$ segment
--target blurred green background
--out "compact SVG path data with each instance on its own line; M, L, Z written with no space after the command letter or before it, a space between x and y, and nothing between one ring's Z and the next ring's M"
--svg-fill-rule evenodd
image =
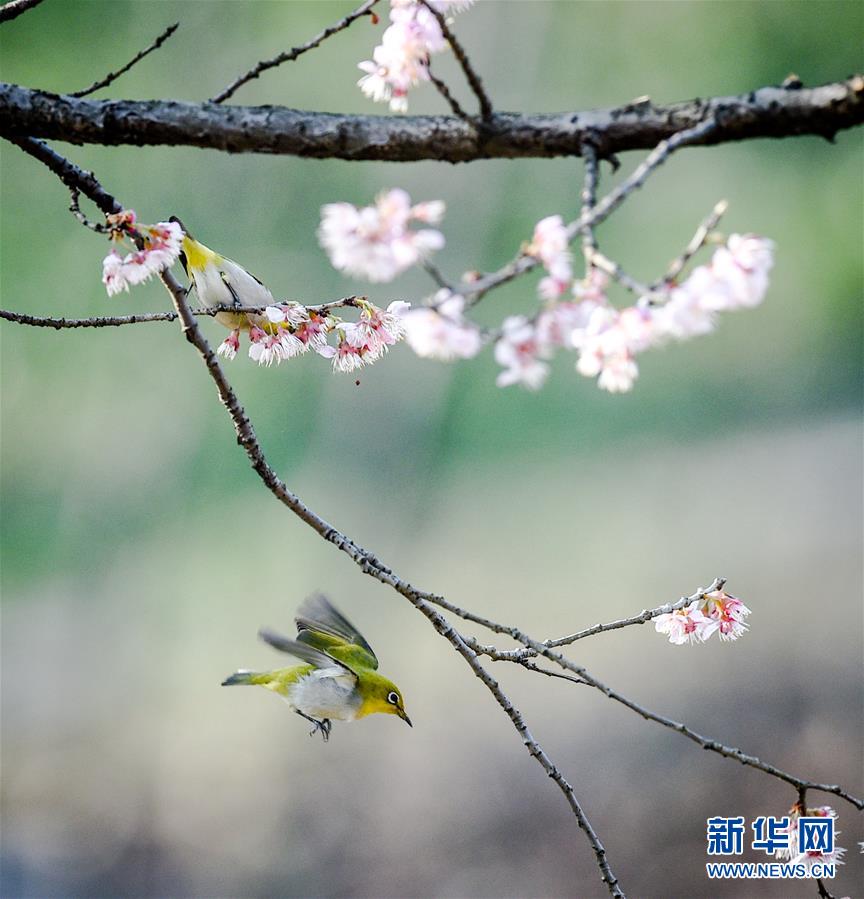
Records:
M369 579L274 502L248 467L201 363L172 324L58 333L4 324L2 331L2 682L3 794L2 893L5 897L602 896L591 854L561 796L525 752L508 721L454 653L402 599ZM239 356L228 371L275 468L309 505L416 584L545 638L669 601L722 573L753 610L751 633L734 644L675 649L646 627L583 641L570 655L634 699L795 772L862 792L862 467L861 463L862 133L839 133L835 146L815 137L688 150L675 157L598 232L603 249L644 280L657 276L720 197L730 200L725 229L763 233L778 243L771 289L762 308L726 316L714 336L646 354L632 395L605 395L561 357L542 393L496 389L491 353L454 367L417 359L403 347L359 378L333 376L317 356L263 371ZM198 237L251 267L279 296L314 302L363 291L379 302L426 297L431 285L420 272L372 289L334 272L314 236L324 202L366 203L387 186L447 202L443 270L494 269L510 257L544 214L575 216L582 169L578 160L381 164L228 155L191 149L57 146L148 222L179 214ZM458 19L458 30L499 109L545 111L616 105L648 93L656 103L748 91L796 72L809 86L860 72L864 8L857 2L677 3L481 2ZM782 815L796 797L778 782L707 753L585 689L496 665L494 670L540 741L573 783L627 891L642 897L812 896L806 884L706 882L705 818L716 815ZM354 7L344 2L48 2L2 28L2 79L62 92L82 88L129 58L174 20L182 25L171 41L100 96L206 99L255 62L305 40ZM219 689L227 672L280 662L254 635L261 624L289 630L295 605L314 589L326 590L362 629L403 691L416 729L379 717L336 729L329 745L307 738L305 725L265 692ZM63 185L17 148L2 144L2 306L38 314L82 316L169 308L158 281L109 300L99 280L106 243L74 222ZM321 48L239 90L233 102L378 113L354 85L384 26L362 20ZM861 882L860 821L837 802L848 860L831 891L846 896ZM535 304L535 277L490 295L477 310L485 324ZM443 112L441 100L428 85L411 94L411 112ZM453 60L440 58L436 70L470 104ZM622 175L642 156L626 154Z

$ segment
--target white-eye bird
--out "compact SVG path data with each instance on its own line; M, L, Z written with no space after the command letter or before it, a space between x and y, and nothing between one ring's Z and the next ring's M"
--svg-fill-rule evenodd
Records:
M275 303L272 293L260 280L231 259L222 256L196 240L191 236L179 218L172 216L169 220L178 224L184 233L181 252L179 258L201 303L206 307L223 306L250 306L263 307ZM224 326L232 330L248 325L246 316L221 311L214 317Z
M399 688L388 679L377 673L378 661L372 649L359 631L320 593L306 599L298 610L295 621L298 631L297 640L292 640L265 628L258 635L272 647L301 659L303 664L262 672L240 670L226 679L221 685L260 685L280 695L296 713L313 723L312 735L319 730L326 742L334 720L351 721L374 713L395 714L412 727Z

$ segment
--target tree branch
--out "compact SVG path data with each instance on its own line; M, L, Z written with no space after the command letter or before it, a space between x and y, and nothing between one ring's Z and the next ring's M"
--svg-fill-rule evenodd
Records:
M401 161L432 159L459 163L484 158L548 157L580 154L583 143L589 139L601 159L623 151L652 148L674 134L712 120L717 126L694 143L701 146L762 137L780 138L812 133L831 139L839 131L864 123L864 76L856 75L845 81L808 89L765 87L745 95L689 101L656 108L649 100L611 109L555 114L494 113L481 131L454 116L381 116L347 115L300 111L278 106L243 107L161 100L140 101L79 99L0 82L0 133L4 136L32 136L106 145L187 145L236 153L253 152L320 158Z
M615 691L597 679L585 669L516 628L510 628L508 635L536 653L545 657L574 674L584 683L600 691L608 698L620 703L645 719L658 723L681 734L705 749L737 761L746 766L753 767L790 784L798 790L809 789L832 794L844 799L860 810L864 810L864 800L854 796L838 785L816 783L789 773L754 756L749 755L740 750L699 734L682 723L653 712ZM493 659L519 663L519 659L507 654L498 655L497 651L487 652L491 648L481 646L474 640L466 639L467 645L478 653L488 655Z
M378 0L366 0L363 4L351 13L327 28L307 42L268 60L261 61L248 71L236 79L229 85L211 99L211 103L218 104L229 98L242 86L250 81L259 77L262 72L280 65L285 62L294 60L307 51L317 47L326 39L351 25L355 20L369 13Z
M25 12L43 2L43 0L11 0L0 8L0 23L13 20Z
M610 895L623 898L624 894L609 866L604 848L577 799L573 788L549 758L531 734L523 717L504 693L497 682L480 663L475 652L468 648L452 626L433 606L434 596L403 581L373 555L330 525L310 509L289 489L267 462L250 421L224 374L215 355L200 330L185 301L185 291L167 270L160 276L170 294L187 340L196 348L216 385L220 400L227 410L234 424L237 440L246 453L253 468L274 496L327 541L343 551L367 574L396 590L430 621L436 631L450 643L489 690L514 725L527 749L564 794L580 827L585 832Z

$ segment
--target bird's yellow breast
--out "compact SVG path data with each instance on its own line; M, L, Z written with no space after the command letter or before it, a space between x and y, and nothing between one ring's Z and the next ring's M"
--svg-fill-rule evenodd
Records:
M222 257L202 244L184 235L182 247L187 260L187 265L190 270L203 270L209 262L217 265L221 261Z

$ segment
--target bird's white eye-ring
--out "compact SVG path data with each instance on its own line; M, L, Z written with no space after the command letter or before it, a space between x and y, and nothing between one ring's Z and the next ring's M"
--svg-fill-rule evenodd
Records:
M391 690L387 697L387 701L390 703L398 706L399 702L399 697L397 693Z

